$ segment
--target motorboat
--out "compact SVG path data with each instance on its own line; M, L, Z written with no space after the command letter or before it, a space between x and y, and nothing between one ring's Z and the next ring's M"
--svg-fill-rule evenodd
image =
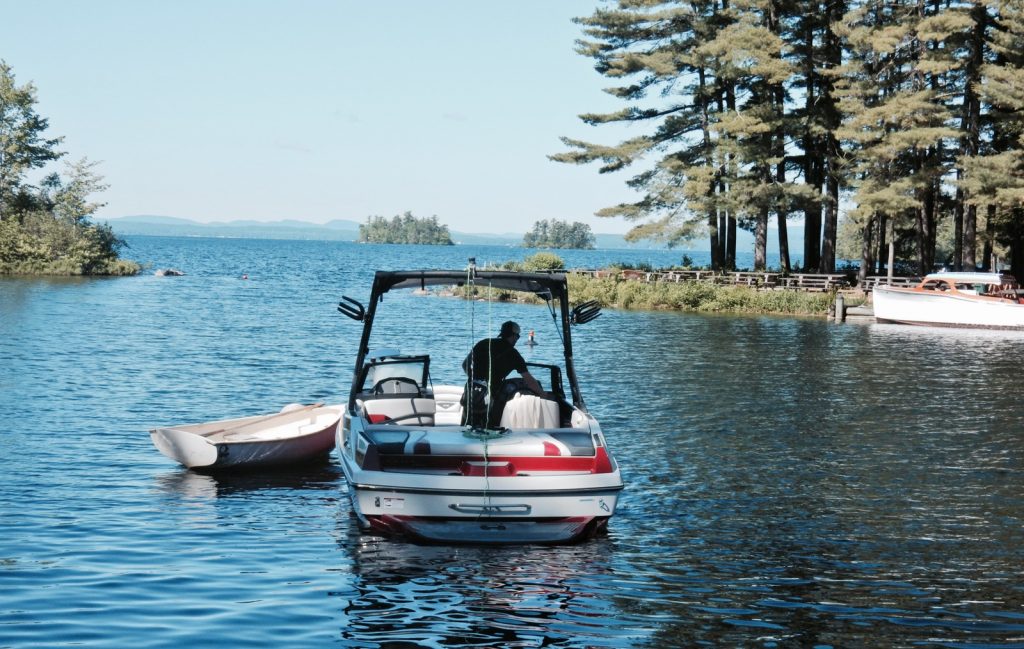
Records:
M1015 278L1007 274L974 272L941 272L928 275L915 287L876 286L873 290L873 310L876 321L881 322L941 326L1007 329L1024 329L1024 301Z
M575 370L571 338L571 326L587 323L601 314L593 302L570 308L565 274L478 270L471 264L468 270L376 271L367 307L346 295L338 309L363 325L348 402L338 429L336 443L356 518L365 530L386 535L400 535L420 542L493 544L524 543L550 544L576 542L605 531L623 486L619 467L609 451L599 424L584 404ZM544 397L520 392L519 378L506 380L503 388L512 394L495 429L466 425L462 400L465 375L434 384L431 367L442 357L449 368L458 368L468 352L463 335L452 332L451 339L421 335L404 343L432 345L421 353L402 354L398 349L370 350L371 336L384 295L403 290L423 292L433 287L457 308L459 295L471 298L478 289L533 295L546 305L562 349L555 353L556 363L527 362L529 373L543 385Z
M344 406L339 405L327 406L320 404L289 404L276 413L202 423L178 425L155 428L150 431L151 439L158 450L169 458L191 469L213 470L271 466L307 462L328 457L334 446L336 429Z

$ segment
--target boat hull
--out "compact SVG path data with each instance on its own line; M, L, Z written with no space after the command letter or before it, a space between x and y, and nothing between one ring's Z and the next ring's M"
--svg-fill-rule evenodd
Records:
M471 429L455 426L428 428L408 427L393 433L408 440L392 447L388 455L373 449L371 439L382 432L382 427L367 426L364 418L345 416L339 429L337 443L355 515L363 528L376 533L402 535L421 542L455 544L558 544L579 542L605 529L609 518L614 514L623 485L619 468L607 453L597 423L591 418L591 431L559 429L509 431L499 437L477 438Z
M1011 301L958 294L879 286L873 290L873 308L877 322L938 326L1024 330L1024 304L1015 303Z
M150 433L153 444L164 455L190 469L207 470L275 466L313 461L326 458L334 446L336 429L341 413L341 406L327 406L230 420L152 429Z
M481 489L455 490L389 487L382 484L365 485L349 477L349 492L356 516L364 528L381 533L406 535L417 540L437 543L514 544L530 543L545 544L571 543L589 538L606 527L608 520L616 509L621 482L617 473L605 475L604 481L608 486L595 486L592 490L569 488L559 490L553 485L579 482L570 478L546 478L531 486L524 478L513 479L517 483L501 489L480 484ZM352 468L343 462L347 477Z

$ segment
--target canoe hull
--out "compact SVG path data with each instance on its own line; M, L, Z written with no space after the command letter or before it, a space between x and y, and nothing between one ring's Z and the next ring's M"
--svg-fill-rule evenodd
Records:
M150 433L154 446L167 457L191 469L218 469L275 466L326 459L334 445L335 432L341 411L341 406L308 407L296 411L199 424L184 425L153 429Z

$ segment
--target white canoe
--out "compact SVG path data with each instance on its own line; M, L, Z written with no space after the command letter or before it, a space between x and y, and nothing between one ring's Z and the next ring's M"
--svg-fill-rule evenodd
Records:
M286 406L281 412L257 416L194 424L178 425L152 429L150 433L153 443L161 453L189 468L217 469L276 465L302 462L326 456L333 447L335 431L342 412L342 405L326 406L320 404Z

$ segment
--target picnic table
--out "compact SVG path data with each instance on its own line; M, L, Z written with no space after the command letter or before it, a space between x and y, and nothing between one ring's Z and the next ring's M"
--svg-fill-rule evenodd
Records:
M877 276L869 276L864 280L862 288L866 292L871 291L875 286L882 285L888 285L902 287L912 287L917 285L921 282L921 277L894 276L890 282L887 276L875 275Z
M735 285L762 288L773 288L777 286L781 277L779 273L767 272L732 271L723 274L724 283L729 283Z
M717 274L715 271L707 270L671 270L662 272L656 273L654 279L661 281L679 282L684 281L698 281L709 280Z
M849 282L845 273L797 273L781 278L781 286L786 289L815 291L827 291L842 288L849 286Z

